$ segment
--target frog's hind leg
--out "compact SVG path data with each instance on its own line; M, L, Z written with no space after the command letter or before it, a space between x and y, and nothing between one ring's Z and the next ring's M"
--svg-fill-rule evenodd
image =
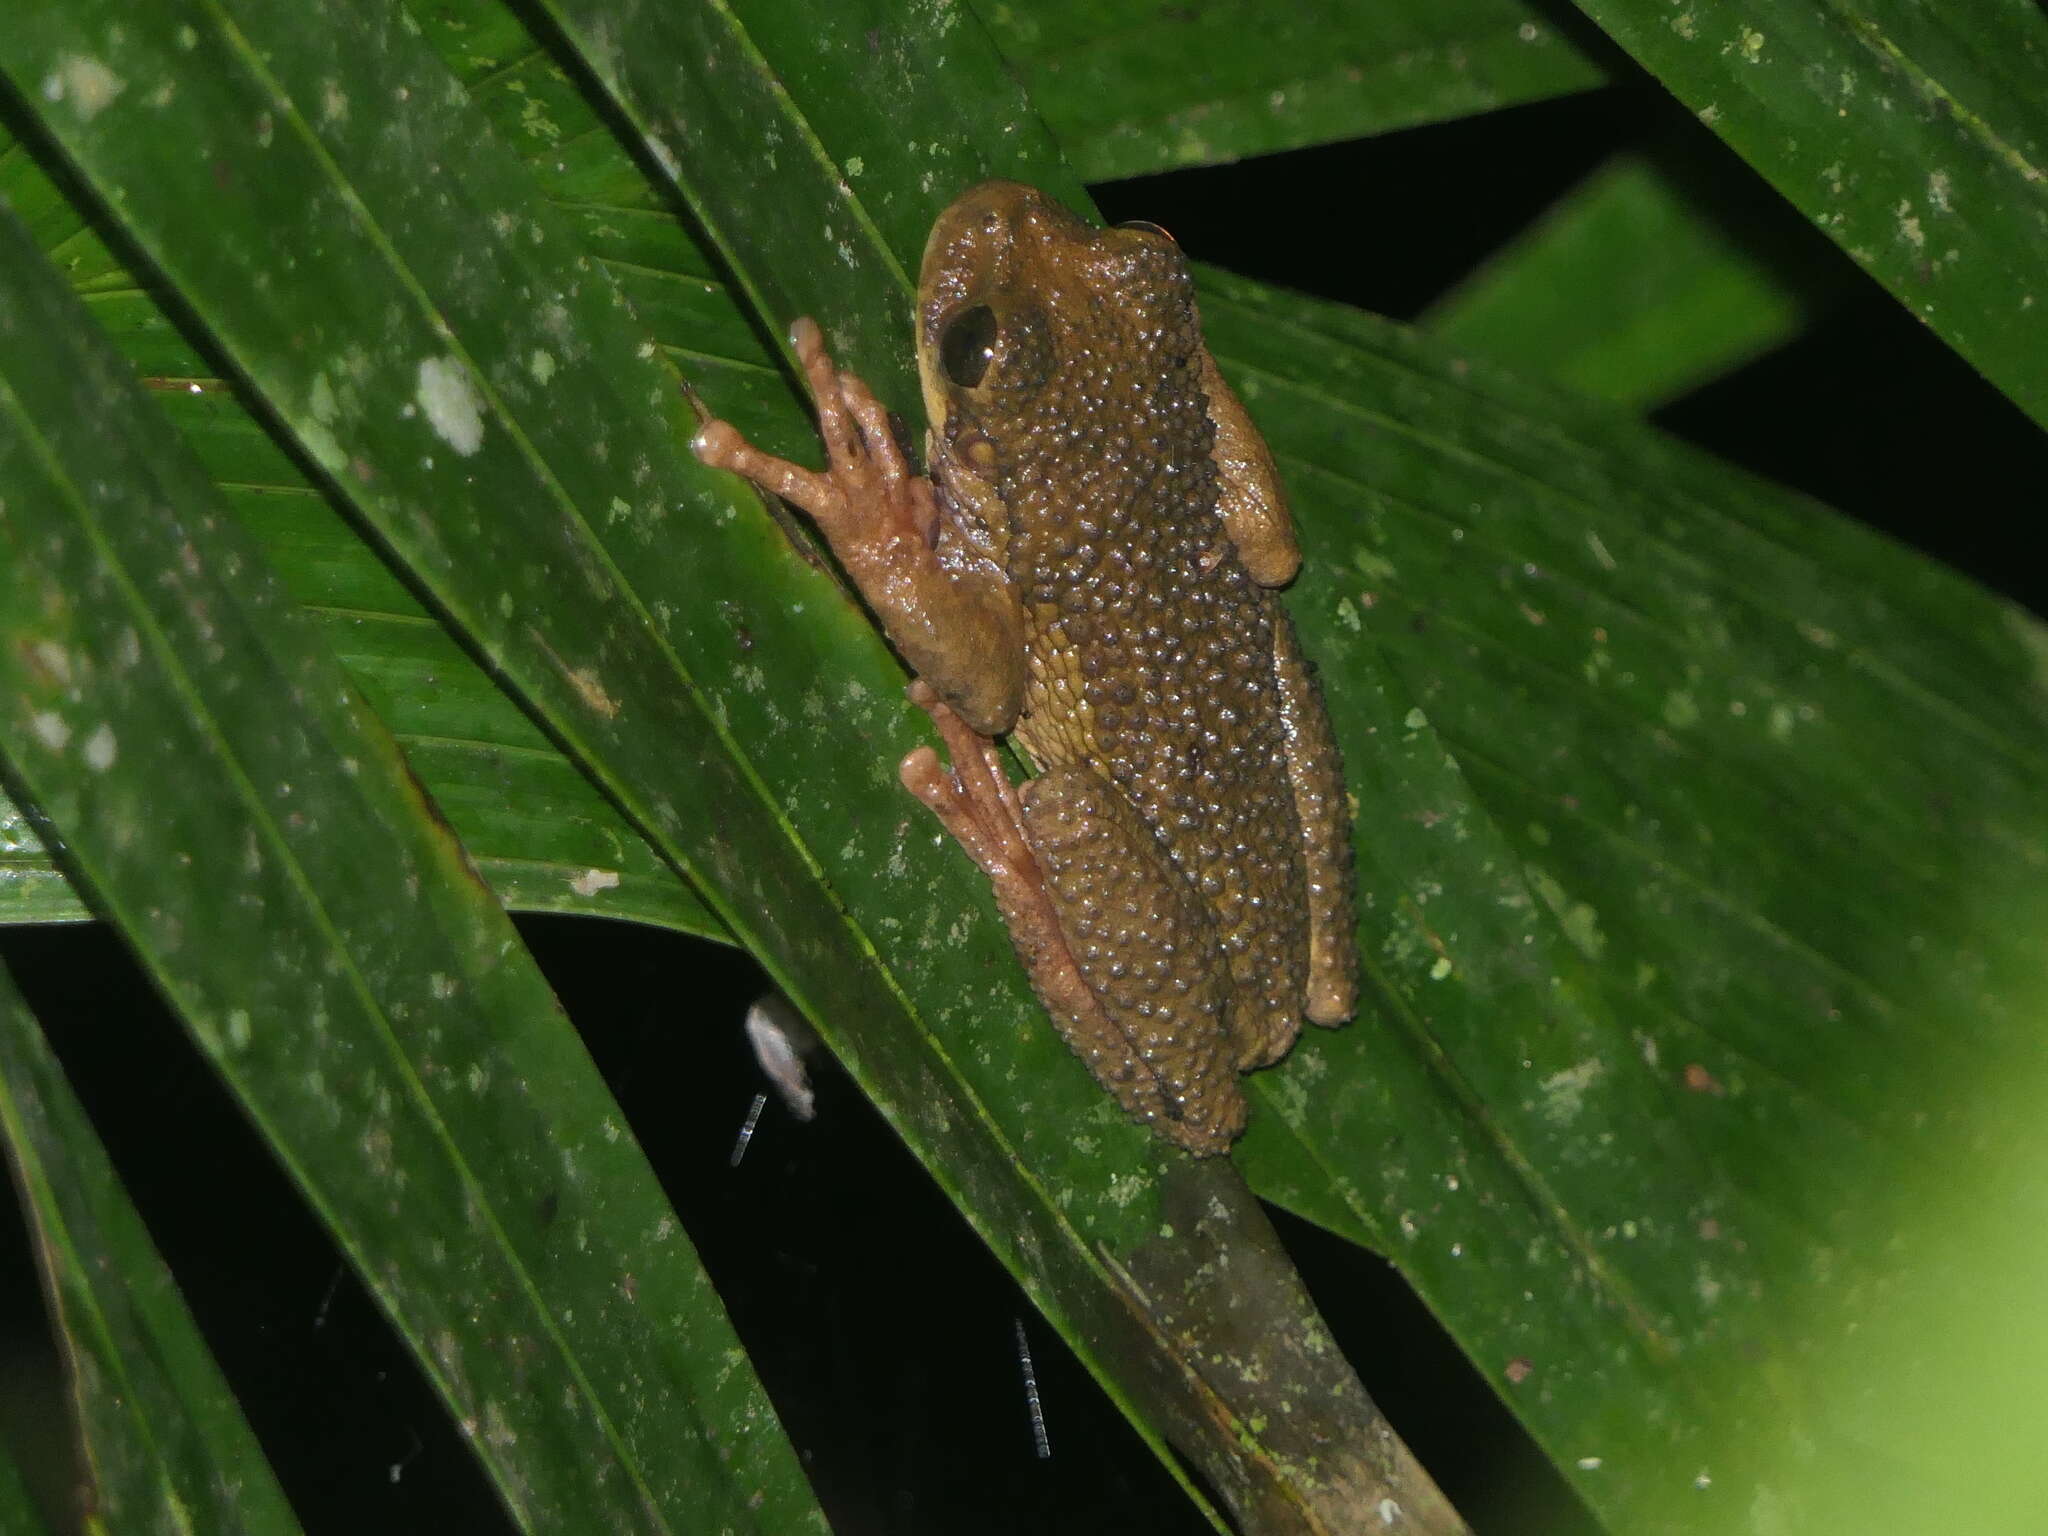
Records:
M1340 757L1321 697L1314 685L1288 616L1276 600L1272 601L1276 662L1289 777L1303 830L1309 924L1309 968L1303 1013L1317 1024L1336 1025L1350 1018L1355 1008L1358 961L1355 936L1353 851L1347 828L1349 810Z
M1106 783L1080 770L1057 770L1019 790L1009 782L991 741L971 730L923 684L912 684L912 698L930 713L952 759L947 770L928 746L906 756L900 774L988 875L1013 941L1037 994L1070 1045L1126 1111L1197 1156L1225 1152L1244 1124L1245 1112L1223 1016L1227 979L1214 964L1189 975L1186 956L1219 954L1211 920L1135 813Z
M1224 946L1214 916L1128 800L1104 778L1085 768L1054 769L1024 786L1025 824L1074 960L1116 1034L1110 1048L1123 1053L1133 1080L1130 1092L1109 1084L1128 1107L1173 1139L1199 1153L1224 1151L1243 1127L1246 1112L1228 1014L1233 992ZM1108 1084L1095 1056L1100 1037L1070 1036L1070 1040Z

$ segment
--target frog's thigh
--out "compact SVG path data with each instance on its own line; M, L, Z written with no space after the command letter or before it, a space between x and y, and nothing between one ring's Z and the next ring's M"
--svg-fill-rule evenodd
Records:
M1272 603L1276 673L1279 685L1289 778L1303 830L1310 933L1309 975L1303 1012L1318 1024L1335 1025L1351 1017L1355 1005L1357 966L1355 935L1353 852L1347 829L1349 813L1340 757L1321 696L1312 682L1289 617L1276 601Z
M1245 1109L1225 1015L1231 993L1228 969L1214 919L1127 800L1107 780L1084 768L1057 769L1023 785L1024 825L1075 964L1100 1006L1092 1020L1060 1019L1061 1028L1095 1074L1129 1111L1196 1153L1222 1152L1244 1124Z

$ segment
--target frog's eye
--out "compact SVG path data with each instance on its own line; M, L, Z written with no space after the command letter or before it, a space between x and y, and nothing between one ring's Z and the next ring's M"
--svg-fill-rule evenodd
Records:
M961 388L974 389L981 385L994 358L1000 329L994 312L986 305L975 305L959 312L947 322L939 341L938 352L941 369L950 382Z

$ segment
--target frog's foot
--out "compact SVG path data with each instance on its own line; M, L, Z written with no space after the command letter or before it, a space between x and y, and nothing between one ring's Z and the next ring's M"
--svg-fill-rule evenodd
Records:
M829 465L821 474L756 449L730 422L710 420L696 433L691 445L701 461L739 474L810 514L858 583L865 568L901 560L906 540L918 551L929 550L936 536L938 509L932 485L913 469L890 426L886 410L857 375L835 367L816 322L806 317L792 324L790 338L812 394Z

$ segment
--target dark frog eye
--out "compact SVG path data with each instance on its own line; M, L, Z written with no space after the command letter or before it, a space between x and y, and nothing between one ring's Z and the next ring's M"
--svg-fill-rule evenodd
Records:
M987 305L975 305L961 311L948 320L939 341L938 354L942 372L950 382L962 388L973 389L980 387L994 358L1000 330L995 314Z

